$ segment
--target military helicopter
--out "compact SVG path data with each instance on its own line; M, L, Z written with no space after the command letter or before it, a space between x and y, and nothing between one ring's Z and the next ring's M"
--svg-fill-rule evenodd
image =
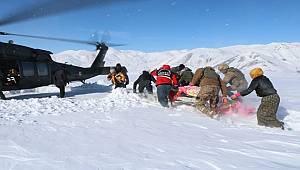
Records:
M104 59L109 46L121 46L125 44L116 44L103 42L75 40L60 38L56 38L41 36L36 36L3 32L0 32L0 36L20 36L24 37L45 39L77 43L82 43L91 45L95 45L97 50L99 51L94 61L90 67L86 68L60 63L53 61L50 55L52 52L46 50L38 49L16 44L11 41L7 43L3 42L0 42L0 75L1 79L0 83L0 97L5 98L2 91L29 89L54 84L54 76L57 71L63 70L67 77L65 81L71 82L72 81L80 81L84 83L85 80L98 75L107 75L112 67L108 66L104 66L105 62ZM64 9L71 10L75 10L79 8L73 4L64 4L64 7L60 7L56 10L53 10L53 4L61 3L63 1L55 0L43 4L39 4L29 9L26 9L14 15L10 15L2 20L0 18L0 26L31 19L32 13L42 7L44 10L48 11L47 15L38 12L34 14L35 18L47 16L56 13L62 13ZM86 7L92 4L99 3L99 0L87 0L79 2L85 2L80 7ZM109 3L105 1L100 1L101 5L105 4ZM74 0L68 0L71 1L78 2ZM114 0L113 2L119 0Z

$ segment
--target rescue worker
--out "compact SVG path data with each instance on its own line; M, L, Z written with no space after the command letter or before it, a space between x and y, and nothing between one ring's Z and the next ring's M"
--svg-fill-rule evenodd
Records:
M157 77L157 71L158 71L156 67L154 70L150 71L150 75L152 75L156 81Z
M0 69L0 98L4 100L6 100L6 98L2 91L4 79L5 78L3 73Z
M179 76L180 78L178 82L179 82L179 86L185 86L189 85L189 84L192 80L194 74L193 73L191 69L187 67L185 67L185 68L181 70Z
M174 86L178 86L177 83L176 75L175 74L171 72L171 69L169 65L164 65L152 75L157 76L156 82L157 90L157 94L159 103L164 107L169 107L169 103L168 105L169 98L168 100L173 85Z
M248 83L244 75L239 69L232 67L230 67L226 64L221 64L218 66L218 70L222 73L224 74L223 83L224 81L225 85L229 84L231 85L227 87L227 92L228 96L234 95L233 94L234 91L240 92L248 88Z
M245 96L249 94L254 90L256 91L257 96L262 97L260 106L259 107L257 111L257 117L258 125L270 127L279 127L283 129L284 129L284 123L279 121L276 117L276 113L280 102L280 98L276 90L271 82L267 77L263 75L263 70L260 68L255 68L250 71L250 76L252 80L248 88L231 96L232 99L236 99L240 96Z
M121 72L118 73L118 75L113 67L110 71L110 73L107 77L108 80L111 80L112 83L115 87L115 89L121 87L121 88L125 88L126 87L125 82L125 75Z
M115 77L116 79L115 84L115 88L120 88L118 87L125 88L127 87L125 86L129 84L129 79L127 74L127 70L124 66L123 68L120 63L117 63L115 67ZM111 79L112 78L111 75L108 75L108 79Z
M54 73L54 83L60 90L60 97L63 98L65 97L65 87L68 82L66 71L63 67L62 69L59 70Z
M152 75L147 71L143 71L143 72L135 82L134 81L133 88L133 92L136 93L136 86L139 85L138 89L139 93L143 93L145 88L146 88L146 89L149 94L153 94L153 88L151 82L154 82L155 84L156 81Z
M196 105L197 109L211 117L213 117L218 114L217 113L217 105L219 101L219 97L218 95L221 88L222 94L222 100L225 104L228 102L227 97L227 91L226 87L224 83L220 77L215 71L213 68L208 66L209 67L199 68L197 69L190 84L190 85L194 85L198 83L199 81L200 90L197 96L196 101ZM207 106L207 105L209 101L209 106Z

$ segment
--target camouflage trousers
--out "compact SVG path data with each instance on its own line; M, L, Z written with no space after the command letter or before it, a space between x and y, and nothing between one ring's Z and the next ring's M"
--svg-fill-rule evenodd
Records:
M270 127L279 127L283 128L283 123L279 121L278 120L276 117L276 112L277 112L280 101L280 98L278 94L272 94L274 95L267 96L262 98L261 103L257 111L257 117L258 125Z
M217 105L219 100L219 96L218 96L220 89L220 87L218 86L209 85L205 86L202 86L198 95L197 94L196 104L196 108L203 113L208 115L208 116L212 117L217 114Z

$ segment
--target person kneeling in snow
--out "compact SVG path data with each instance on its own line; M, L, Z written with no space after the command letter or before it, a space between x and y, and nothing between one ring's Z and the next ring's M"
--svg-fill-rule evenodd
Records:
M133 88L133 92L136 93L136 89L137 85L139 85L138 89L139 93L143 93L145 88L146 88L146 89L150 95L151 94L153 93L153 88L151 84L151 80L152 81L155 83L156 81L152 75L147 71L143 71L143 72L139 77L134 83Z
M176 75L172 73L170 69L171 69L169 65L163 65L160 69L153 73L152 74L152 75L157 77L156 78L157 94L159 103L164 107L169 107L168 102L168 98L170 94L173 85L174 86L178 86L177 83Z
M256 91L257 95L257 96L262 97L261 103L257 111L257 117L258 125L270 127L279 127L283 129L284 129L284 123L279 121L276 117L276 113L280 102L280 98L276 90L271 82L267 77L263 75L263 70L260 68L255 68L250 71L250 75L252 79L251 83L247 89L231 96L232 99L236 99L240 96L245 96L249 94L254 90Z

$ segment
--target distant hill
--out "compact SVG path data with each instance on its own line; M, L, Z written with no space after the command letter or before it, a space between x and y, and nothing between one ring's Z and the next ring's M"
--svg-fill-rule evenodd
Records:
M161 52L154 52L148 53L137 51L126 51L110 48L105 59L107 65L114 65L118 62L127 67L130 72L139 72L146 69L147 70L159 67L163 64L169 64L172 66L176 66L182 63L193 69L208 65L216 67L219 63L226 63L230 65L241 69L247 71L255 67L261 67L265 70L275 72L277 71L300 72L300 43L273 43L265 45L242 45L219 48L200 48L188 50L177 50ZM55 54L53 55L53 59L60 62L67 62L70 64L89 67L96 56L96 52L86 51L71 51L73 50Z

